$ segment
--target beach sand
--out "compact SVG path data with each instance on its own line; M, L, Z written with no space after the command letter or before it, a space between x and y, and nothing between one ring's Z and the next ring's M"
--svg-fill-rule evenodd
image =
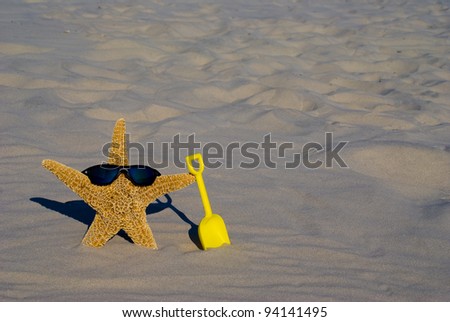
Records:
M415 0L407 1L216 1L152 0L110 1L4 0L0 5L0 129L1 133L0 220L0 301L450 301L450 4L446 1ZM271 157L277 168L261 164L254 169L242 169L240 162L250 160L236 152L229 167L208 168L203 172L213 210L224 218L233 245L202 252L188 234L203 217L203 210L195 184L161 198L147 209L147 218L160 248L155 251L138 246L117 235L102 248L96 250L80 244L95 212L40 165L43 159L53 159L80 170L107 160L100 150L110 139L115 120L125 117L131 142L155 144L154 160L161 161L161 143L171 142L177 133L184 142L191 133L203 145L214 141L225 147L233 142L262 142L268 132L277 144L292 142L293 146L284 157L274 150ZM334 143L349 142L339 153L348 167L333 166L310 169L302 165L286 170L286 164L309 142L325 143L326 132L333 134ZM160 171L164 174L187 172L172 162ZM311 151L313 160L324 160L325 151Z

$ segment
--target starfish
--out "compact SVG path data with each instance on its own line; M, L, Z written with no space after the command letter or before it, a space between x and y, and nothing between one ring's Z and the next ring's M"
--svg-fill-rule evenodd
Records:
M146 209L149 204L165 194L184 188L195 181L195 177L189 173L158 176L151 186L135 186L122 172L115 181L106 186L99 186L92 184L87 176L79 171L53 160L43 160L42 165L51 172L68 187L77 194L90 206L97 212L82 241L86 246L100 247L120 231L124 230L134 243L152 249L158 248L146 218ZM121 166L128 166L128 151L126 147L125 132L125 119L119 119L116 123L113 133L108 163Z

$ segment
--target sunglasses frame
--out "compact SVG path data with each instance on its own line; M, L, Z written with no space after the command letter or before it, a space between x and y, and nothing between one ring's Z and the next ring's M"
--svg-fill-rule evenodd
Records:
M127 179L137 186L148 186L152 185L158 176L161 176L161 173L157 170L148 166L142 165L135 165L121 166L107 163L103 163L89 167L82 171L81 172L89 178L92 184L99 186L106 186L112 184L119 176L122 172L126 177ZM141 184L137 182L130 172L130 169L140 169L151 170L154 177L150 184ZM112 171L117 171L113 178L105 183L100 183L93 178L92 174L88 173L93 170L98 168L102 169L107 172Z

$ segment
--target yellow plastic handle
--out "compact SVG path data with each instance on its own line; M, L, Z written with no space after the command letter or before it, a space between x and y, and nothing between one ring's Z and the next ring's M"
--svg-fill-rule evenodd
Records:
M189 172L194 175L202 174L204 169L204 165L202 155L199 153L195 153L197 154L190 155L186 157L186 161ZM199 167L197 171L195 168L194 168L192 163L195 159L199 164Z
M186 157L186 162L189 172L195 176L198 186L205 213L205 217L212 216L212 211L209 200L205 185L203 179L202 174L204 169L204 165L202 155L199 153L197 153ZM198 171L192 166L192 161L197 160L199 164Z

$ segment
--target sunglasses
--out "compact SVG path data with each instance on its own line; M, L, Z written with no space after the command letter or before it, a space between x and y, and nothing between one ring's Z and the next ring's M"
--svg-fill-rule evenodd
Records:
M148 166L137 165L127 166L121 166L110 164L100 164L88 168L82 171L90 180L92 184L102 186L108 185L115 181L121 173L124 173L127 178L136 186L147 186L151 185L155 181L157 177L161 175L157 170L152 168Z

